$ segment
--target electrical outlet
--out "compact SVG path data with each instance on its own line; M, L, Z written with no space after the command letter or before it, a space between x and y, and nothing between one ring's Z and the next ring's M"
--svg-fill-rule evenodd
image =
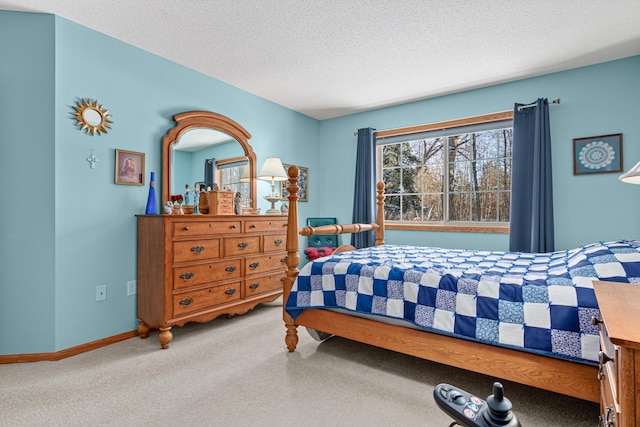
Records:
M127 282L127 296L131 296L136 294L137 292L137 282L136 280L132 280Z
M104 285L100 285L96 286L96 301L101 301L106 300L107 296L107 284L102 284Z

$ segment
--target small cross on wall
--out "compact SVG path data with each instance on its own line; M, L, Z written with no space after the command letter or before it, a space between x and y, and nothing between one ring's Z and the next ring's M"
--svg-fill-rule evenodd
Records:
M99 160L98 158L94 156L93 151L92 151L91 155L86 159L90 164L90 168L94 169L96 165L96 164Z

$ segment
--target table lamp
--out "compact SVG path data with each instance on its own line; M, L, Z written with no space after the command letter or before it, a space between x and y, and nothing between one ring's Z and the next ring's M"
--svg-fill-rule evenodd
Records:
M275 207L275 203L281 199L275 192L275 181L284 181L288 179L288 177L282 164L280 158L267 158L258 176L258 179L265 180L271 180L271 185L272 189L271 193L264 198L271 203L271 208L265 212L265 214L272 215L279 215L282 213L277 209Z

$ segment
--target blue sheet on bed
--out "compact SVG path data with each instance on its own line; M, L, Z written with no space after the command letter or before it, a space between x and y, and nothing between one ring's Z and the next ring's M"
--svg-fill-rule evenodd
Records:
M295 319L303 308L337 308L409 321L417 327L487 343L591 363L597 361L599 347L597 326L591 325L591 318L599 314L592 284L593 280L640 283L640 241L616 241L594 244L571 250L537 254L489 251L457 250L423 247L385 245L323 257L308 263L301 269L284 308Z

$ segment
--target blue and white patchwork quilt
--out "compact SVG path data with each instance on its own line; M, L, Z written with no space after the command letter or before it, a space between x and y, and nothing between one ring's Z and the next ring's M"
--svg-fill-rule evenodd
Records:
M332 255L309 262L300 271L285 306L286 311L295 319L304 308L338 308L369 315L377 315L407 321L419 328L491 344L590 363L598 361L598 327L591 324L591 317L599 315L592 284L593 280L640 283L640 241L616 241L588 245L577 249L538 254L490 251L458 250L424 247L385 245Z

